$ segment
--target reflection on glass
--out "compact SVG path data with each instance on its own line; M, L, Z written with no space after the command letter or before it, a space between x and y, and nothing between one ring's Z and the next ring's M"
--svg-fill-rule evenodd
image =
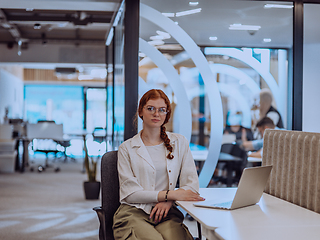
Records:
M106 128L106 90L104 89L97 89L89 88L87 91L87 124L86 128L88 132L92 132L96 127L105 128Z
M80 86L69 86L35 85L25 85L25 118L28 122L33 123L37 123L38 120L54 120L58 124L63 124L64 132L70 132L77 131L83 129L83 123L84 119L83 110L83 88Z

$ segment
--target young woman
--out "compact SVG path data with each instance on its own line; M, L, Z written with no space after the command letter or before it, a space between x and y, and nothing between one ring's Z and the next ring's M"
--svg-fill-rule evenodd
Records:
M185 137L179 134L167 132L164 125L169 121L171 113L170 101L163 91L156 89L152 89L145 93L140 100L137 114L143 121L143 128L137 135L121 144L118 151L118 166L120 189L120 200L121 204L114 216L114 224L113 226L115 239L160 240L184 240L193 239L187 228L183 223L184 216L174 205L174 200L199 201L205 200L198 194L199 186L197 173L188 142ZM175 189L179 175L179 189Z

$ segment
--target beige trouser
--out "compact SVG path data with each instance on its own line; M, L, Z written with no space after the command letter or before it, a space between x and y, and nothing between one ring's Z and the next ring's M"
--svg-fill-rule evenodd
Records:
M125 204L121 204L114 216L114 222L113 226L114 238L117 240L165 240L193 240L193 238L189 232L187 227L183 224L183 220L184 216L175 206L172 206L166 218L165 218L160 222L156 224L152 219L149 219L149 214L147 214L141 209L131 206Z

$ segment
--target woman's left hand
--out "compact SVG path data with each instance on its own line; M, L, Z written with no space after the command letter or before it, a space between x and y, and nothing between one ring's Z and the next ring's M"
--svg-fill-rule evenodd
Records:
M162 219L166 217L173 203L173 201L169 201L165 202L159 202L155 205L150 214L150 218L151 220L154 216L154 222L157 223L161 221Z

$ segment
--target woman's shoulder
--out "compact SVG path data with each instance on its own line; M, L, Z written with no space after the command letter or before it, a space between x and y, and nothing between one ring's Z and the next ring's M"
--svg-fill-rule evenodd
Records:
M120 148L125 148L130 146L139 144L139 133L130 138L124 141L119 147Z

